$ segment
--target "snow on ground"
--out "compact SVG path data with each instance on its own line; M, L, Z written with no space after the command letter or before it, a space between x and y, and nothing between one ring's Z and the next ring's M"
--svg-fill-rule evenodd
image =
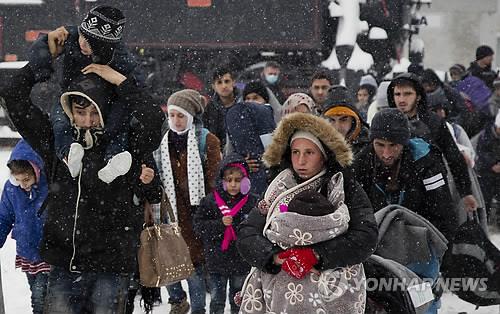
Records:
M7 314L31 314L30 293L27 281L24 274L14 268L15 252L15 241L9 238L0 252L1 272L2 281L5 304L5 309ZM475 306L461 300L450 292L442 296L442 308L439 314L455 314L463 312L478 314L491 314L500 313L500 309L498 306L482 307L475 311ZM3 183L7 180L9 173L6 163L10 154L10 149L0 148L0 186L3 190ZM153 309L155 313L165 313L169 310L167 289L161 288L163 303ZM500 246L500 233L494 233L491 238L498 248ZM140 309L138 296L135 303L135 309L134 313L138 314L143 313ZM207 307L209 303L209 296L207 293ZM229 313L229 306L227 303L226 312Z

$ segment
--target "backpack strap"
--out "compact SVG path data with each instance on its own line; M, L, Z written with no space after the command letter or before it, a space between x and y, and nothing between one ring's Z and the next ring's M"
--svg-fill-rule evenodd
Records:
M209 132L208 129L204 128L201 128L200 133L199 141L199 145L198 146L201 160L203 164L205 163L206 159L206 139Z

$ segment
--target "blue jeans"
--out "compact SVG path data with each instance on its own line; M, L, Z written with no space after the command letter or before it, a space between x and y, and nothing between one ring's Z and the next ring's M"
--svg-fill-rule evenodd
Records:
M130 278L129 274L111 273L96 273L92 272L72 273L61 267L53 266L49 275L49 283L47 292L45 313L56 314L77 314L90 312L96 314L124 313L127 300L127 295Z
M205 313L206 301L206 288L204 279L203 268L199 266L195 268L195 272L187 280L189 291L190 299L191 313ZM186 296L186 292L184 291L180 282L173 284L166 287L169 294L169 303L180 303Z
M44 307L45 303L45 299L47 291L48 279L48 272L42 272L34 275L32 274L26 273L27 279L30 287L31 295L31 303L33 314L43 314Z
M239 311L239 306L234 303L234 297L237 292L241 291L246 276L242 275L237 275L227 276L218 274L210 273L208 282L210 290L211 299L210 304L210 314L224 314L224 312L226 301L226 291L228 280L229 282L229 299L231 307L231 314L237 314Z

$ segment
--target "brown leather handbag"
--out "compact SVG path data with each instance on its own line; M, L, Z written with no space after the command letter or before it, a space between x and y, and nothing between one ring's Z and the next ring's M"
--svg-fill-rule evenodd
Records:
M165 192L163 194L160 209L161 223L156 222L151 226L146 226L140 236L140 247L138 251L138 260L140 276L140 284L146 287L159 287L171 284L190 277L194 270L187 245L181 234L181 231L176 220L169 202L166 198ZM169 216L169 223L163 223L167 212ZM147 203L146 206L152 206Z

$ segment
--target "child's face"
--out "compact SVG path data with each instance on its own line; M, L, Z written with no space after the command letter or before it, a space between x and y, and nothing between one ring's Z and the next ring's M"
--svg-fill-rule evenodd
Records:
M247 102L252 102L260 104L265 104L266 102L264 98L258 94L256 93L251 93L247 95L246 94L244 101Z
M19 184L22 189L29 192L34 184L36 183L36 179L34 174L28 173L20 173L18 174L13 174L14 177Z
M369 98L369 94L367 89L361 88L363 89L359 89L356 95L357 99L358 102L364 104L368 103Z
M80 34L79 37L79 44L81 51L82 54L86 56L90 56L92 54L92 50L89 44L85 38Z
M232 196L237 196L240 192L241 180L243 179L243 175L240 170L232 169L228 169L224 171L224 175L223 180L225 182L226 188L226 192Z

